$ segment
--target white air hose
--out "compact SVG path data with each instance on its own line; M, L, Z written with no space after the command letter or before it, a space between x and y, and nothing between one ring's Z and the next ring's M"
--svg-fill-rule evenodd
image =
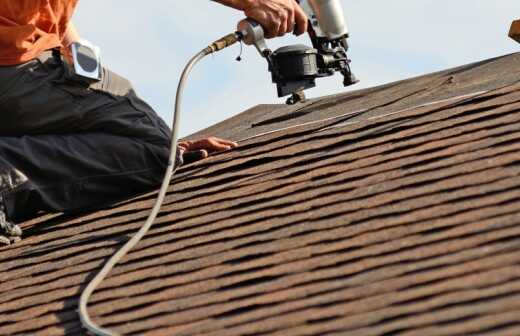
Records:
M79 305L79 311L80 319L83 325L88 331L97 336L116 336L117 334L107 329L101 328L92 321L88 313L87 304L92 294L113 268L146 234L154 222L159 212L164 200L166 194L170 185L170 181L176 170L175 164L180 120L182 96L187 79L194 66L205 57L210 54L226 48L239 41L243 38L243 33L237 32L226 36L216 41L193 57L186 66L181 76L177 90L173 119L172 132L172 138L169 161L159 194L153 207L146 221L138 232L119 250L112 256L81 294Z

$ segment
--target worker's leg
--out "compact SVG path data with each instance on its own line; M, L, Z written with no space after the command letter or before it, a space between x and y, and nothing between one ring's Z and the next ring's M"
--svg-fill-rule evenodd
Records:
M0 169L18 169L30 179L23 187L7 193L3 196L9 219L19 221L32 217L37 211L69 211L86 210L99 205L109 203L131 194L150 190L159 184L167 163L170 141L168 128L149 106L137 97L128 81L105 70L102 82L89 86L69 81L66 77L62 65L50 57L43 62L33 61L18 67L0 68L0 104L2 111L0 126Z
M30 218L40 211L64 212L85 211L139 193L150 190L160 184L168 157L167 147L151 144L137 139L101 133L85 133L66 135L39 135L20 137L0 137L0 155L4 170L16 168L28 177L29 181L12 191L8 191L3 195L7 218L12 221L19 222Z
M136 138L159 145L170 144L170 130L161 118L160 119L150 106L137 96L130 82L107 69L103 69L102 81L89 85L69 80L63 65L48 52L39 60L35 60L17 67L0 68L0 105L2 109L0 128L0 136L13 136L43 134L59 134L85 132L99 132Z

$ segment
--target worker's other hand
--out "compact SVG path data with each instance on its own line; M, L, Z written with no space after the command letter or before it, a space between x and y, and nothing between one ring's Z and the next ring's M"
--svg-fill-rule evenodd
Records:
M238 147L238 144L232 141L222 139L215 137L211 137L207 138L193 141L185 141L179 142L178 146L181 151L184 164L188 164L207 158L210 154L218 152L232 149Z
M304 11L295 0L250 0L245 2L246 4L242 9L247 17L257 21L264 29L265 33L265 37L270 38L278 36L282 36L287 33L293 32L297 35L301 35L307 31L308 19Z

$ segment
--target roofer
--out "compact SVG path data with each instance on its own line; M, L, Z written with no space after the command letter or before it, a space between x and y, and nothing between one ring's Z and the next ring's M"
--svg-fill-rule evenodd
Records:
M170 130L149 105L139 98L129 81L103 67L100 82L85 82L71 76L70 44L81 40L70 20L78 0L1 0L0 6L0 243L8 244L19 239L21 231L16 223L32 218L39 212L77 212L97 208L136 194L148 191L160 185L169 158ZM240 10L263 25L268 37L280 36L297 28L299 35L306 30L307 19L295 0L218 0L222 4ZM210 138L192 142L180 142L177 155L190 153L192 157L206 157L208 153L235 148L237 143L217 138Z

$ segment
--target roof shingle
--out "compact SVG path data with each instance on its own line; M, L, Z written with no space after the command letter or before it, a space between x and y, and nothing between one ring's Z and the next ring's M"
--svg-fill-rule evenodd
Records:
M92 298L90 311L96 321L121 333L152 335L469 335L520 335L520 102L520 53L386 86L314 100L298 107L261 106L195 135L214 135L244 140L241 147L179 170L159 217L149 235L123 260ZM59 215L42 217L24 225L28 236L17 246L0 249L0 335L21 334L57 335L82 333L76 310L79 293L100 266L144 221L156 195L150 194L123 203L106 210L73 218Z

